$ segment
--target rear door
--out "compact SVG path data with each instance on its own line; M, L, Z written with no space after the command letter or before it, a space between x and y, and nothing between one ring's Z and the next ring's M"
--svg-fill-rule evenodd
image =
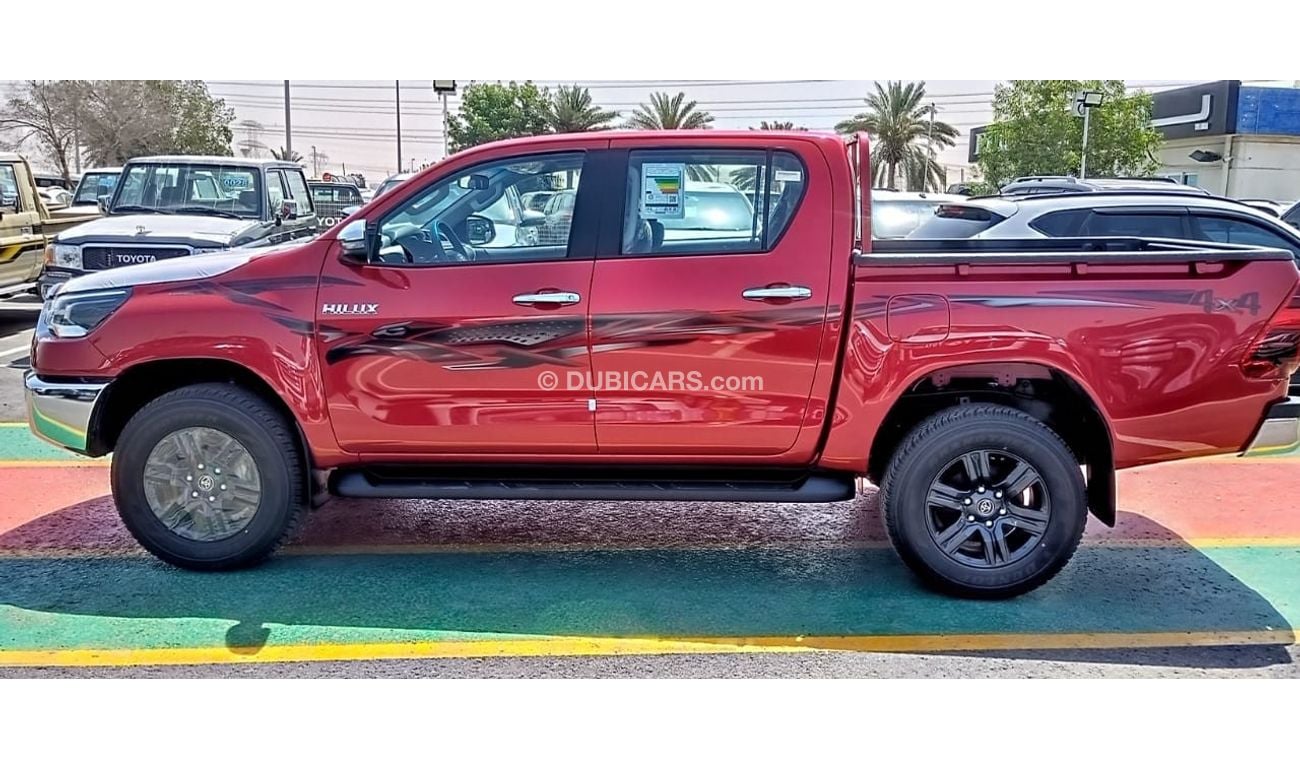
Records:
M597 181L605 140L565 141L552 150L506 155L457 166L454 157L436 181L412 179L367 213L379 244L370 265L341 260L335 242L322 270L318 311L321 367L337 439L346 451L381 455L576 454L596 452L593 417L586 389L563 384L568 372L590 372L587 320L600 195ZM539 189L557 182L573 182L578 188L577 211L564 239L545 244L520 235L509 246L491 247L513 231L499 229L484 213L508 194Z
M754 141L752 149L700 139L674 140L672 149L656 138L617 140L623 181L614 194L613 212L602 226L591 302L593 374L588 382L595 400L597 439L601 454L761 456L788 453L811 418L809 403L827 312L831 249L830 169L814 145L794 140Z

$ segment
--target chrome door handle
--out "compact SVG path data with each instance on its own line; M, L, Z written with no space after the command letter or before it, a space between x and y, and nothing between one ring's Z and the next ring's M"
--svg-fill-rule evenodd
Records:
M581 299L579 293L569 292L553 292L549 293L534 293L520 294L513 297L513 303L522 306L545 305L570 305L579 303Z
M805 300L811 298L812 292L810 288L799 286L783 286L781 287L774 287L754 288L743 291L742 296L748 300L765 300L774 299Z

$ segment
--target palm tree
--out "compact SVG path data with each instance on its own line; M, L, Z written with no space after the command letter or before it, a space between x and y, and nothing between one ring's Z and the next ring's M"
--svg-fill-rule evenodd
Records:
M751 127L750 130L775 131L808 131L805 127L796 126L793 122L787 121L774 121L770 122L763 120L757 128Z
M704 129L713 121L713 117L705 111L699 110L696 100L685 102L685 94L681 91L673 97L660 91L651 95L649 104L641 104L638 108L628 119L627 126L634 129L657 130Z
M269 151L276 160L300 163L303 159L302 155L291 149L281 147L278 151L274 148Z
M567 133L593 131L610 128L609 123L619 116L616 112L603 110L594 105L592 97L588 89L584 87L561 85L551 96L547 115L547 119L552 130L557 133Z
M933 120L933 105L921 105L925 99L925 82L909 83L890 81L887 88L875 83L876 92L865 99L868 110L836 125L836 130L842 133L864 131L871 135L873 182L879 183L882 174L887 174L887 187L895 188L897 173L901 167L910 187L915 179L921 189L941 185L944 180L943 168L934 159L933 148L954 146L958 131L948 123ZM916 143L927 142L924 148Z

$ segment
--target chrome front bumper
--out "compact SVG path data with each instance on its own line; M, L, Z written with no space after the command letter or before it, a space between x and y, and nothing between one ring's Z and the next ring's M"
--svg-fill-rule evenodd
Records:
M81 454L88 454L89 429L96 405L108 383L55 383L42 381L30 369L24 376L26 410L30 428L35 435L53 444Z
M1293 396L1278 402L1271 406L1255 438L1242 454L1246 456L1277 455L1291 452L1300 447L1300 397Z

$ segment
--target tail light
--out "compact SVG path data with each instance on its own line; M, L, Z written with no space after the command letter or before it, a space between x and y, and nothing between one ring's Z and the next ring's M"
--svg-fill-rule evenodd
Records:
M1268 379L1277 379L1289 377L1300 367L1300 285L1283 308L1279 309L1261 335L1253 344L1242 365L1242 371L1249 377Z

